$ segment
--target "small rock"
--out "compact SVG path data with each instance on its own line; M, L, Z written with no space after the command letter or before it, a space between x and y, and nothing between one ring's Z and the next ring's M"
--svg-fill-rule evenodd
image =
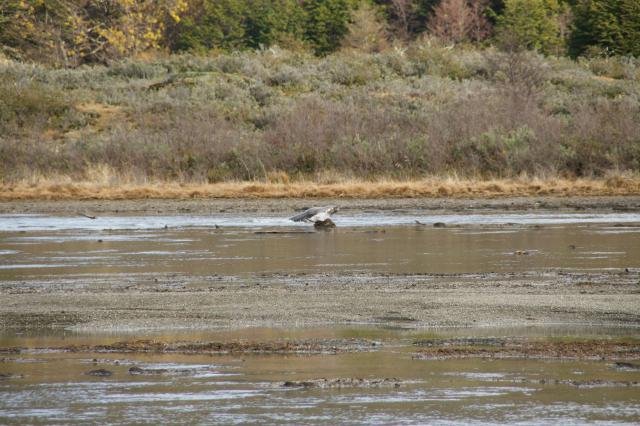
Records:
M97 370L92 370L84 374L99 377L108 377L113 375L113 372L110 371L105 369L95 369Z
M144 374L144 369L141 368L136 366L132 366L134 367L129 368L128 372L132 375L137 375Z
M446 226L446 224L442 222L437 222L433 224L433 227L436 228L445 228Z

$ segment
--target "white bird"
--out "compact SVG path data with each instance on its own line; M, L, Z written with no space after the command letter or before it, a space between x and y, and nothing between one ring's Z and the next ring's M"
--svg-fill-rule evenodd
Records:
M331 221L330 216L339 210L337 206L327 206L325 207L313 207L306 210L290 218L293 222L313 222L315 226L335 226L335 224Z

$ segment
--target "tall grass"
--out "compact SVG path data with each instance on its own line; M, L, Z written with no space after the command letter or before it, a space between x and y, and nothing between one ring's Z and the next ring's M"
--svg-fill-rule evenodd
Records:
M93 180L101 167L135 182L170 181L196 184L243 180L321 180L327 173L355 179L418 179L424 176L458 176L462 178L516 178L520 176L600 177L611 174L640 172L640 62L630 58L616 58L573 61L562 58L544 58L533 53L504 54L493 50L446 49L426 42L417 42L405 50L389 50L378 54L340 53L321 58L276 49L214 56L175 55L148 61L127 61L108 67L97 66L62 70L8 61L0 63L0 178L6 185L35 177L66 176L73 180Z

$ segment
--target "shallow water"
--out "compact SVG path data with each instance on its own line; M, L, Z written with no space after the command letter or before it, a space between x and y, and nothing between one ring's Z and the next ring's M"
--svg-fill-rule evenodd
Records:
M411 341L417 334L404 335L386 330L345 329L341 331L309 331L311 335L378 336L383 345L377 352L330 355L216 355L77 354L39 353L6 356L0 364L0 372L14 376L0 382L0 424L96 423L204 423L227 424L283 423L308 424L332 423L353 424L470 424L580 424L606 421L610 424L637 423L640 419L640 388L621 383L640 380L640 372L621 372L602 362L583 362L520 360L463 360L429 361L413 359ZM356 387L313 389L289 388L283 382L320 379L359 378L371 379L394 378L400 386ZM131 375L128 371L133 365L150 370L163 369L162 373L149 375ZM111 377L91 377L86 372L100 368L113 372ZM303 331L271 331L281 335L308 334ZM246 337L253 333L239 332Z
M285 227L308 228L309 224L292 222L286 217L278 216L239 214L221 214L202 216L191 215L165 216L158 215L138 216L133 215L101 216L93 220L80 216L54 216L35 214L0 214L0 231L95 230L148 230L169 228L211 228L216 226L228 228L280 228ZM640 213L569 213L543 212L532 214L512 213L427 215L398 212L385 213L377 212L364 212L356 214L340 213L334 216L335 222L342 227L363 227L413 225L417 221L430 225L439 222L449 225L494 225L498 224L543 225L582 224L593 223L606 224L640 222Z
M605 362L518 360L464 360L430 361L412 359L412 341L427 336L577 336L582 337L639 336L636 328L555 327L413 330L375 328L205 330L171 334L92 334L39 330L28 334L0 333L0 347L19 346L33 347L108 343L123 339L156 338L163 340L258 340L324 338L364 338L382 341L382 349L369 353L330 355L219 355L215 356L181 355L36 353L0 354L0 374L10 375L0 381L0 424L138 423L295 424L559 424L638 424L640 420L640 387L619 384L640 380L639 371L617 371ZM258 274L452 273L619 270L640 268L640 214L429 215L371 214L337 216L338 229L326 232L275 217L224 216L208 217L178 216L80 218L31 215L0 215L0 286L7 283L38 287L39 292L51 286L91 286L98 280L131 280L160 273L241 279ZM398 378L401 387L322 389L292 389L281 386L286 381L326 378ZM134 376L127 371L132 366L167 370L163 374ZM84 373L102 367L115 373L109 377L91 377ZM604 383L596 386L573 386L570 381ZM444 229L430 226L436 221L448 224Z
M503 224L489 227L469 226L439 228L417 225L363 227L342 227L329 231L314 231L310 226L259 228L172 227L165 229L73 229L62 227L51 230L8 231L0 232L0 279L9 280L40 277L50 278L109 274L186 273L193 275L237 275L263 273L371 272L384 273L456 273L511 272L551 270L579 271L633 268L640 268L640 226L628 223L576 223L545 225L503 223L497 218L485 215L485 221ZM174 222L187 221L175 217Z

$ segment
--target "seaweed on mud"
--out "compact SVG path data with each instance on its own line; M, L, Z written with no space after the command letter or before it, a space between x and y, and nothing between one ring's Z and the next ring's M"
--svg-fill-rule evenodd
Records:
M7 328L21 330L27 330L37 328L63 328L76 325L83 322L82 318L78 313L61 311L60 312L38 313L26 313L8 312L0 313L0 328Z
M86 372L85 374L90 376L101 377L109 377L113 375L113 372L109 370L103 369L96 369Z
M282 387L289 388L301 388L305 389L316 388L324 389L329 388L349 388L353 387L362 388L390 387L399 388L403 382L396 378L375 378L371 379L357 378L334 378L332 379L322 378L320 379L316 379L297 381L285 381L282 385Z
M0 373L0 382L3 381L4 381L11 379L21 378L25 377L21 374L4 373Z
M413 343L422 348L414 355L415 359L485 358L564 359L605 360L625 360L640 359L640 342L634 341L589 340L563 341L538 341L511 339L480 339L470 338L468 339L438 339L418 341Z
M168 369L166 368L145 368L134 366L128 369L128 373L131 375L145 375L149 376L158 375L169 375L178 376L191 375L196 373L197 369L193 368Z

